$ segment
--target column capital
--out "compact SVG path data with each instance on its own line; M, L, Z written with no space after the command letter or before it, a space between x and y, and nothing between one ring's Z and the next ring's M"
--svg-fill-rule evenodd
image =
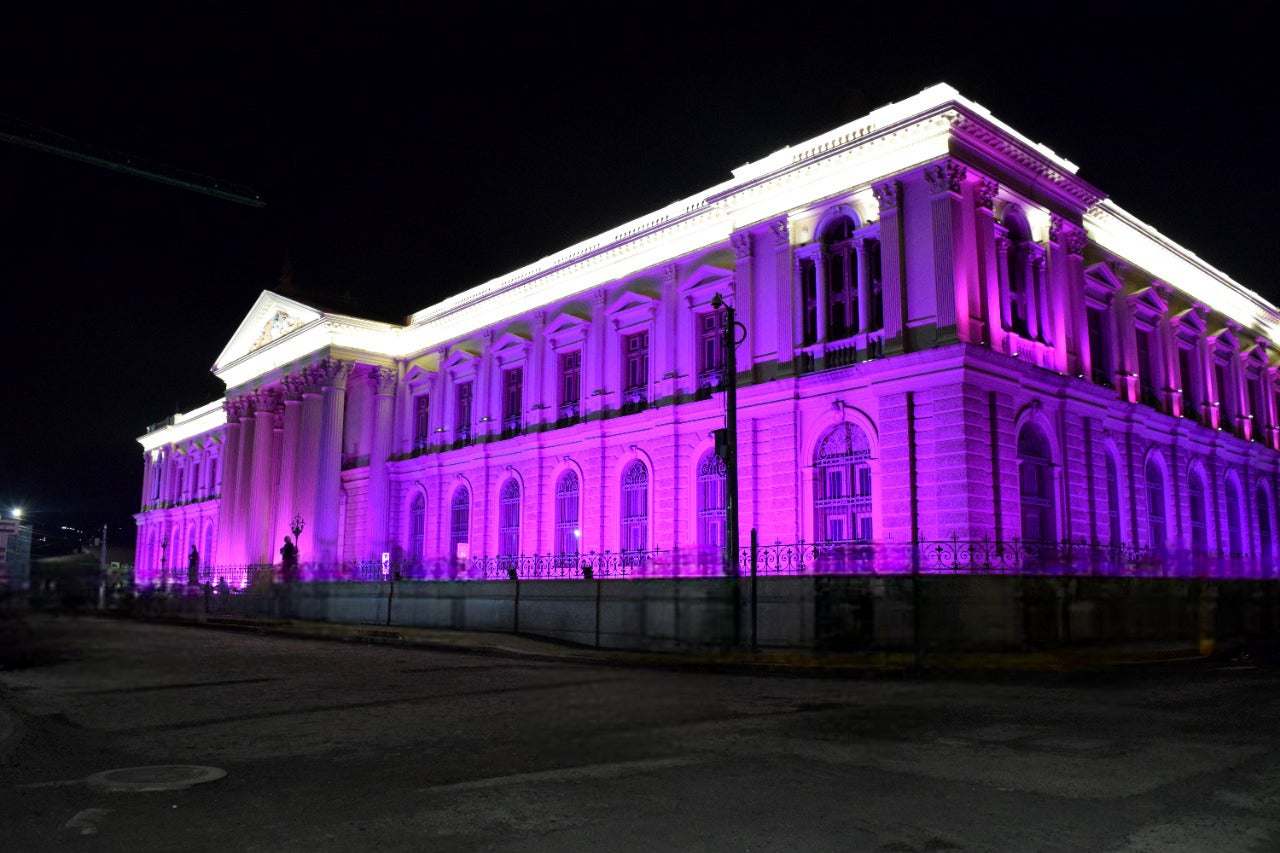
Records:
M935 196L947 193L958 195L961 191L968 170L964 165L953 160L947 159L928 167L924 171L925 180L929 183Z
M736 259L740 261L745 260L750 260L752 255L752 239L750 233L746 231L741 231L731 234L730 240Z
M273 387L257 389L249 395L253 414L272 414L283 405L280 391Z
M327 357L317 362L309 368L313 381L323 388L345 389L347 380L351 373L353 366L351 362L333 358Z
M994 211L994 204L999 191L999 184L997 181L983 178L978 181L975 186L976 204L979 209L984 209L990 211Z
M888 212L897 210L901 194L901 185L895 179L873 186L873 194L877 201L881 217Z
M367 372L366 377L372 389L376 395L395 395L397 376L394 369L387 367L370 367Z
M783 216L773 220L769 224L770 230L774 237L775 244L781 246L789 243L790 239L789 221L787 217Z
M1067 232L1065 239L1065 245L1069 256L1078 257L1082 257L1088 241L1086 232L1082 230L1073 229Z

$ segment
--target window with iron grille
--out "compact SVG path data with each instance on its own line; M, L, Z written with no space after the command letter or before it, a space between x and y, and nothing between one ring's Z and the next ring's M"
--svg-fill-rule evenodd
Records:
M414 398L414 443L415 449L423 449L428 446L430 437L429 418L429 395L423 394Z
M470 380L458 384L456 388L455 407L455 441L468 441L472 436L472 406L473 384Z
M564 419L570 419L578 417L580 413L581 387L581 350L562 353L559 358L559 371L560 375L559 392L559 418Z
M1228 555L1232 557L1239 557L1243 555L1244 549L1242 531L1242 510L1238 483L1234 477L1228 477L1226 483L1226 518L1228 538Z
M1188 487L1191 545L1194 553L1199 554L1206 552L1208 547L1207 532L1207 518L1204 481L1198 470L1191 470Z
M698 384L700 388L717 388L722 382L725 358L724 347L724 328L726 312L722 309L701 314L697 317L700 339L698 374Z
M413 499L410 510L408 553L410 561L417 563L422 560L424 551L425 525L425 498L420 494Z
M450 557L455 559L458 555L458 546L469 544L470 500L469 489L465 486L459 486L454 493L450 507Z
M816 483L815 488L816 530L818 541L829 543L868 540L872 539L872 481L870 469L870 444L865 432L854 424L842 423L830 430L819 442L815 458Z
M503 430L508 433L517 432L522 428L523 390L523 367L513 367L504 370L502 376L503 385L502 406Z
M644 463L636 459L625 469L622 479L621 548L625 551L645 551L648 546L648 499L649 473Z
M1105 455L1105 471L1107 491L1110 544L1113 548L1119 547L1122 543L1120 520L1120 502L1117 466L1113 457L1108 451Z
M1258 485L1255 505L1257 509L1260 547L1259 555L1265 560L1275 556L1274 549L1273 520L1270 497L1264 486Z
M1056 520L1052 460L1047 438L1039 427L1033 424L1026 424L1019 434L1017 447L1020 487L1020 499L1022 519L1022 537L1025 542L1052 541L1056 535Z
M1145 474L1147 495L1148 525L1150 544L1153 548L1162 549L1167 545L1167 537L1164 476L1161 467L1152 459L1148 459L1145 468Z
M726 492L726 466L724 460L712 451L703 456L698 468L697 479L698 503L698 544L703 547L723 548L726 543L726 517L727 513Z
M624 374L623 381L624 387L623 400L624 404L642 404L647 402L647 392L649 364L649 330L624 336Z
M560 477L556 489L555 532L555 551L558 565L573 567L580 547L580 484L576 471L568 470Z
M520 552L520 484L512 477L505 482L500 492L499 503L499 557L516 557Z

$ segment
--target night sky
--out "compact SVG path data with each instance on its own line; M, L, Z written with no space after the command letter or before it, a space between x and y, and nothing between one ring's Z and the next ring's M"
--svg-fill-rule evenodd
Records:
M1276 13L1223 3L1182 14L1171 4L945 4L469 3L431 13L334 3L248 4L238 12L201 4L60 6L40 13L6 14L0 45L0 112L102 146L255 188L268 202L260 211L0 143L0 306L4 399L0 425L0 508L22 505L41 533L109 524L132 542L141 484L140 436L146 425L221 396L223 388L208 369L263 288L275 288L288 261L297 298L389 321L721 181L736 167L944 81L1081 167L1080 174L1139 217L1272 301L1279 299L1270 229L1277 178L1272 161Z

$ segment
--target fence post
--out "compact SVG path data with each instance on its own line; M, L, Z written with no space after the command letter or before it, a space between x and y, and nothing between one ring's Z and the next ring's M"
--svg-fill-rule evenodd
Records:
M596 578L595 583L596 587L595 592L595 647L600 648L601 599L601 585L602 581Z
M758 583L758 537L756 528L751 528L750 535L751 579L750 602L750 615L751 649L752 654L758 653Z
M514 599L514 609L512 634L519 634L520 597L520 581L517 573L514 579L515 586Z

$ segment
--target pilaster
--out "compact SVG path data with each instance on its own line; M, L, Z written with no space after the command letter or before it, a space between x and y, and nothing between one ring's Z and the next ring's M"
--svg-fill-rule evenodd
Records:
M900 205L903 190L899 181L891 180L873 187L873 192L879 205L882 273L882 287L884 318L885 356L905 352L906 308L903 226Z

